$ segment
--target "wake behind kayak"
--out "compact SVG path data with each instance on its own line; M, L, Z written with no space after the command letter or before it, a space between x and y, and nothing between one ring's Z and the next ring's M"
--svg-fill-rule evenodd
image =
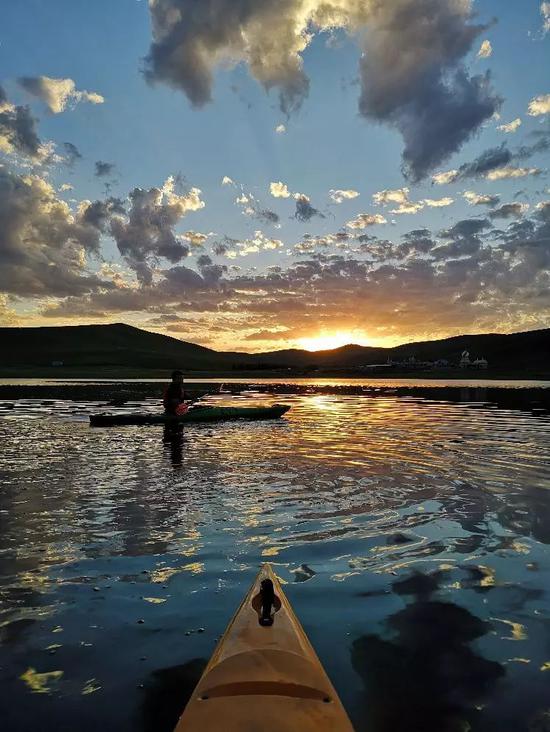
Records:
M163 413L159 414L147 413L101 414L90 415L90 426L101 427L127 425L147 425L164 424L173 425L180 424L237 420L241 419L248 420L254 420L271 419L280 417L290 410L290 405L275 404L271 406L261 407L214 407L210 406L198 407L191 409L185 414L178 416Z

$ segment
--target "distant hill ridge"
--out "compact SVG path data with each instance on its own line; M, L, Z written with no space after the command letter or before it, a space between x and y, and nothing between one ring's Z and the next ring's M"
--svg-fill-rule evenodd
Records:
M220 352L195 344L120 323L109 325L91 325L36 327L0 327L0 367L47 367L56 362L68 367L122 367L159 369L179 367L188 370L228 371L232 369L277 368L303 369L308 368L341 369L386 362L390 359L400 361L413 357L420 361L446 360L457 365L462 351L468 350L472 357L486 357L491 367L503 367L513 369L550 371L550 328L511 334L493 334L463 335L431 341L415 342L390 348L360 346L352 344L331 350L312 352L296 349L289 349L254 354L235 352Z

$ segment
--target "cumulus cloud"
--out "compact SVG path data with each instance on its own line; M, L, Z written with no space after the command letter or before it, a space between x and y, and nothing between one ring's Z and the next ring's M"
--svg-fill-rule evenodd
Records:
M389 203L405 204L409 202L409 187L404 187L400 189L388 189L374 193L373 196L373 200L376 205L386 205Z
M265 235L261 230L256 230L251 238L227 240L227 244L231 243L231 248L227 248L224 252L224 255L231 259L257 253L264 251L270 251L282 248L284 245L282 241Z
M126 215L114 215L110 222L110 233L114 237L119 251L130 267L134 270L139 281L145 284L151 284L153 279L153 264L162 257L175 265L189 254L189 248L175 232L174 228L187 213L202 209L205 205L200 197L201 191L192 187L187 193L179 194L175 192L175 181L173 177L169 177L161 188L154 187L149 189L134 188L129 195L130 207Z
M285 125L281 123L275 127L275 132L278 134L284 134L286 131L286 127Z
M516 132L519 127L521 126L522 122L520 118L517 118L508 123L502 124L497 126L497 130L507 133L512 133Z
M370 226L378 224L386 224L387 220L380 214L371 214L361 213L356 217L346 223L346 226L352 229L364 229Z
M454 199L450 197L443 197L439 199L422 199L424 204L429 207L435 207L437 208L446 207L454 203Z
M222 181L222 185L234 185L234 181L228 176L223 176Z
M294 197L296 204L294 218L302 222L306 222L315 217L325 218L324 214L312 206L309 198L307 195L300 193L295 193Z
M500 206L499 208L493 209L488 212L488 216L492 219L501 219L518 218L524 215L529 210L529 204L523 203L508 203Z
M361 195L357 191L350 189L331 189L329 192L330 197L335 203L339 204L346 200L350 200L355 198Z
M280 181L276 182L270 182L270 192L273 197L278 198L288 198L291 194L286 184Z
M494 229L489 218L465 219L437 234L425 229L413 229L395 242L351 231L349 240L360 243L360 248L347 252L344 232L324 237L302 237L313 244L309 251L299 252L301 259L266 268L263 272L250 268L246 273L232 265L225 270L207 271L213 266L209 257L201 258L198 272L180 265L158 270L153 284L119 288L70 297L48 306L43 315L62 320L81 315L103 316L134 311L166 318L181 333L208 332L214 341L210 345L233 347L250 332L286 330L288 338L305 336L314 328L332 330L356 328L389 337L425 339L468 331L512 331L545 326L550 312L548 292L550 201L542 201L530 218L511 219L503 231ZM232 257L239 258L237 242L228 240ZM252 239L240 242L242 249L259 246ZM182 318L170 315L184 312L190 329L187 332ZM344 247L335 252L331 249L341 241Z
M455 182L458 178L458 170L454 169L442 172L432 175L432 182L439 185L444 185L449 184Z
M473 191L464 191L462 195L470 205L479 205L494 206L500 202L500 196L496 194L480 194Z
M57 114L62 112L69 106L73 107L80 102L88 102L94 104L103 104L105 100L104 97L96 92L89 92L85 90L77 90L75 82L69 78L52 78L45 76L40 76L36 77L22 77L18 79L19 85L23 88L30 94L40 99L52 113Z
M489 40L485 39L482 43L477 53L477 58L480 59L489 58L492 54L493 51L492 46Z
M195 247L199 247L203 245L209 237L211 235L191 230L188 230L181 235L184 240L188 242Z
M543 23L542 31L544 35L550 31L550 2L542 2L540 6L540 12L542 17Z
M58 198L55 190L49 182L36 175L20 175L0 167L0 291L23 297L33 297L78 295L109 285L87 271L87 253L98 251L101 230L86 218L83 211L73 212L66 202Z
M150 82L163 82L184 92L195 107L211 101L214 72L219 65L246 62L250 72L267 90L278 88L282 112L288 114L299 107L308 93L309 81L303 70L302 54L317 33L341 28L362 44L360 112L366 117L392 126L400 132L405 144L403 156L405 171L413 180L419 180L458 149L497 110L501 101L491 88L489 75L469 76L462 63L474 42L488 26L475 23L470 2L460 0L395 0L390 3L347 0L193 0L151 0L150 5L153 39L146 62L145 75Z
M410 190L407 186L399 189L387 189L373 194L373 200L376 205L387 205L390 203L397 203L398 207L390 210L390 212L396 214L414 214L420 211L426 206L431 207L444 207L452 204L455 200L449 197L445 197L438 199L424 199L420 201L411 201L409 197Z
M0 152L9 153L18 153L33 158L40 156L41 142L36 131L36 120L32 115L28 106L17 106L10 103L4 90L0 85Z
M523 167L507 166L490 171L486 174L486 178L491 181L525 177L530 175L537 176L541 174L541 169L534 167L527 168Z
M550 113L550 94L544 94L533 98L529 103L528 108L528 114L531 116L538 116L545 115Z

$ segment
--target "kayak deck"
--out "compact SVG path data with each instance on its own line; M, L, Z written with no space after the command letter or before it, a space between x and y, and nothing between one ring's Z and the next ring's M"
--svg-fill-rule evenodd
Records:
M353 732L353 728L338 696L269 565L264 565L216 648L204 672L176 727L175 732L212 732L220 730L233 732ZM272 609L265 611L262 584L265 580L271 581L274 593Z
M111 414L102 414L90 415L90 426L142 425L166 424L173 425L191 423L210 422L241 419L253 420L279 418L290 410L290 406L286 405L276 404L271 406L261 407L223 407L207 406L190 409L186 414L179 416L163 414L141 413Z

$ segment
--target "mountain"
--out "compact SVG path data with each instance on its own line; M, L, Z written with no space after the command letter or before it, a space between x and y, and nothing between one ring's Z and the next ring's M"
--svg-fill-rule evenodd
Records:
M51 367L53 363L69 368L82 369L89 368L98 373L103 369L172 369L178 367L188 371L211 371L295 369L300 370L319 369L323 370L351 369L370 364L385 364L388 360L401 361L414 357L418 361L433 361L444 359L453 364L458 363L462 351L468 350L472 358L481 357L488 359L490 367L506 370L550 372L550 328L506 335L498 334L464 335L444 339L406 344L391 348L380 348L349 345L333 350L312 352L296 349L291 349L255 354L232 352L220 352L175 338L146 331L124 324L25 328L11 327L0 328L0 367L9 370Z

